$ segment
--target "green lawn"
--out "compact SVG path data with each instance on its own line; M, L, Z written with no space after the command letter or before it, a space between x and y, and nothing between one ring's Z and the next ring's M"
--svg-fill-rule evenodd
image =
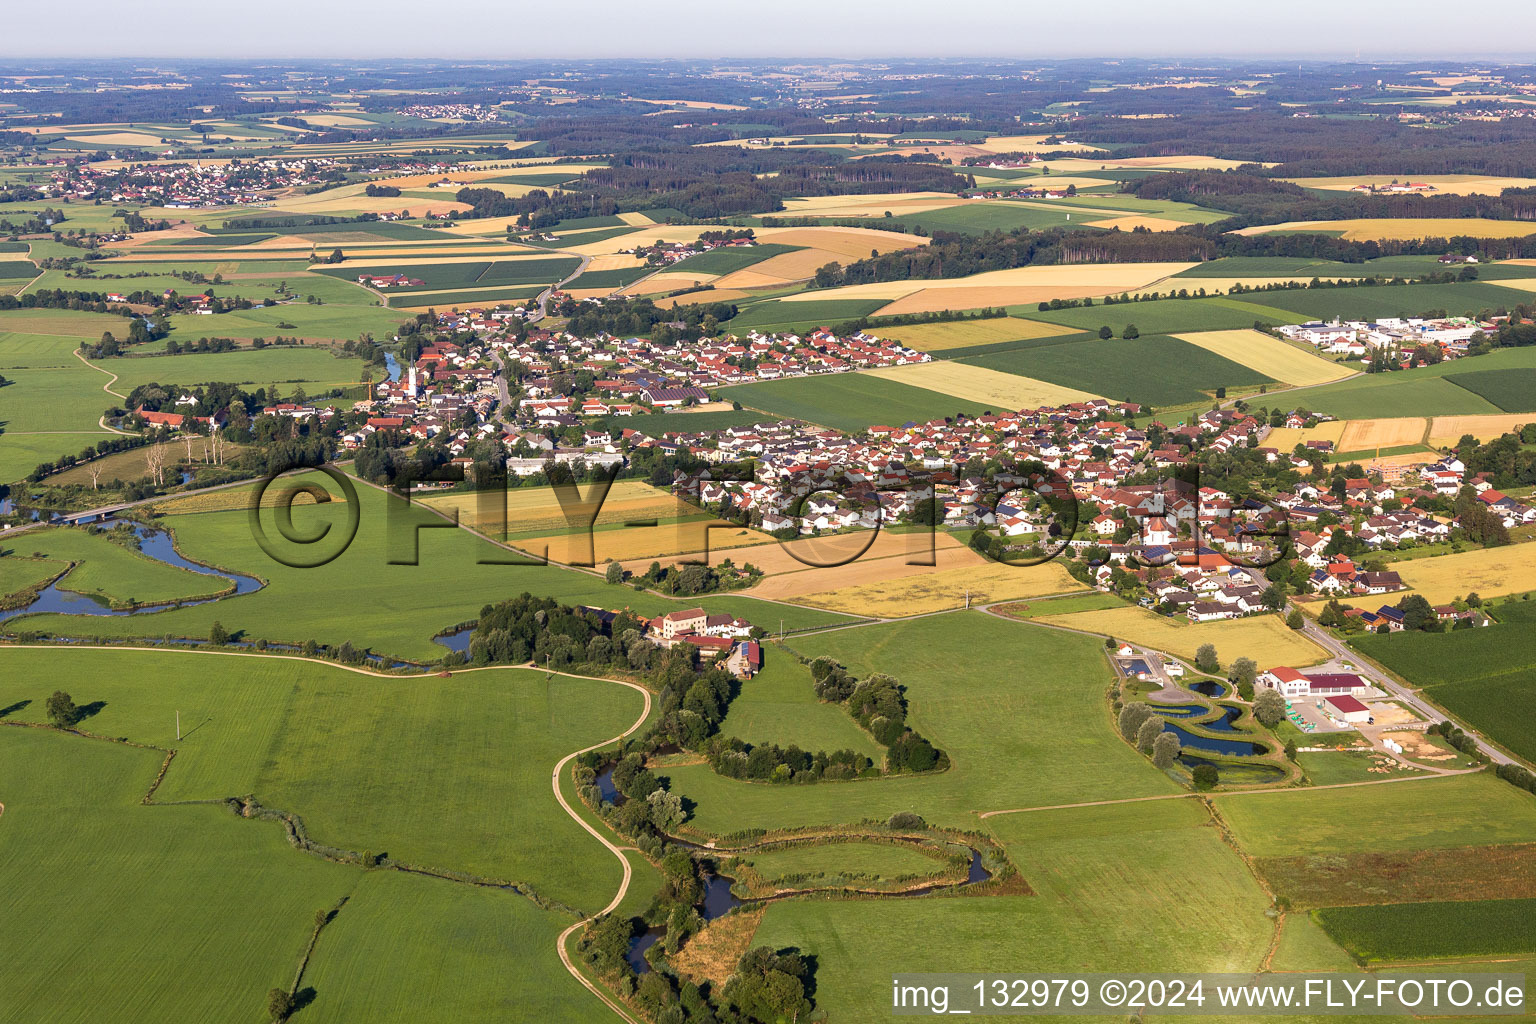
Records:
M873 228L892 223L906 226L909 230L920 226L928 233L943 231L971 234L982 234L989 231L1009 231L1019 228L1034 230L1066 226L1083 227L1085 222L1100 218L1077 211L1064 211L1043 203L1037 204L1024 201L1001 200L969 203L940 209L896 216L888 222L882 218L870 221ZM1105 211L1104 217L1116 216L1113 211Z
M722 275L746 268L783 253L797 251L802 247L772 243L760 243L749 247L720 247L694 256L665 268L670 272L695 273L703 275Z
M277 822L244 821L221 806L144 807L139 802L160 768L162 753L27 729L0 728L0 777L5 778L5 812L0 831L0 900L6 926L0 929L0 958L6 963L5 1010L7 1019L116 1021L179 1020L246 1022L263 1019L268 989L289 984L318 910L329 908L358 884L362 871L299 854L289 846ZM24 652L7 652L6 690L20 682L9 670ZM53 687L47 677L30 680L29 696Z
M836 299L792 302L775 299L752 304L723 326L731 332L744 335L752 328L764 331L808 330L823 326L832 326L867 315L888 304L888 300ZM709 302L708 292L702 292L698 301Z
M1536 952L1536 899L1506 899L1500 900L1435 902L1323 908L1313 914L1335 940L1367 963Z
M322 934L304 981L315 990L313 1003L302 1010L296 1019L339 1024L356 1021L496 1022L530 1020L584 1024L602 1012L601 1007L561 965L554 950L555 939L570 919L542 910L518 895L390 872L366 874L346 906Z
M157 603L209 595L224 589L229 585L220 578L196 573L149 558L113 541L103 534L92 535L80 527L41 527L15 537L6 547L22 555L41 555L59 564L75 561L80 563L59 582L60 589L98 597L110 604L123 604L131 600L140 603ZM0 571L0 592L10 593L19 588L10 587L9 573ZM0 568L12 560L0 561Z
M111 435L100 429L99 418L104 410L120 400L100 390L111 378L79 361L73 354L82 340L98 340L104 330L126 335L126 318L57 310L17 310L0 312L0 372L10 383L0 388L0 482L14 481L32 470L38 463L77 452Z
M1283 791L1253 795L1218 796L1213 799L1247 853L1255 857L1284 856L1458 847L1502 843L1536 842L1536 798L1490 775L1480 774L1338 789Z
M1257 319L1279 324L1294 321L1294 314L1262 305L1267 299L1256 295L1251 302L1228 298L1168 299L1043 311L1029 305L1009 307L1010 314L1092 331L1106 324L1117 332L1126 324L1134 323L1143 334L1174 333L1251 327ZM1198 283L1191 281L1191 285L1198 289Z
M1411 682L1426 687L1426 694L1458 717L1528 760L1536 759L1536 615L1529 604L1501 605L1497 611L1501 621L1490 627L1437 634L1404 633L1387 636L1361 636L1351 644Z
M359 530L353 542L337 558L318 568L291 568L272 559L253 538L245 509L178 515L165 520L186 556L263 578L269 585L256 592L200 606L125 617L32 616L19 620L32 629L111 637L158 635L206 636L214 620L250 639L299 642L309 638L336 645L344 641L404 658L433 661L446 651L430 638L445 627L474 619L483 605L526 591L565 601L611 608L631 607L645 615L702 603L673 601L605 584L599 576L553 566L500 564L480 561L515 557L459 529L426 527L419 532L419 564L390 564L390 557L409 558L410 523L444 524L440 518L359 483ZM798 626L847 621L846 616L761 602L745 596L726 595L705 600L767 625L788 613L799 616ZM295 527L306 532L330 522L339 540L347 517L344 502L323 505L295 504ZM267 531L290 557L312 558L315 550L286 545L264 513ZM387 502L394 507L406 548L390 547Z
M845 431L859 431L876 423L897 426L910 421L924 422L962 414L978 415L986 411L983 405L866 374L840 373L740 385L720 389L720 397L775 418L795 418Z
M356 383L367 364L354 357L338 355L328 347L270 347L262 350L242 349L228 352L120 358L99 360L92 364L118 375L113 390L126 394L141 384L155 382L190 386L215 382L225 382L260 387L275 383L285 386L285 393L292 393L292 385L301 385L311 392L317 387L345 386ZM119 400L102 394L101 409ZM103 382L108 378L97 374Z
M105 703L83 726L95 732L178 749L177 758L156 796L163 801L207 800L244 793L303 818L313 840L340 848L385 853L404 862L524 883L550 898L593 911L605 904L619 885L619 866L554 802L549 786L551 767L568 752L619 734L633 724L643 705L638 693L616 684L507 668L459 672L450 679L378 679L329 665L277 658L224 656L195 652L141 652L83 649L8 651L0 707L31 699L15 719L41 722L53 679L64 684L78 704ZM135 781L137 798L155 776L153 768ZM184 738L175 740L178 710Z
M866 626L790 639L795 650L809 658L829 654L858 676L887 671L907 687L910 725L950 755L954 767L939 774L787 787L725 779L702 765L669 769L675 789L698 804L691 826L711 835L745 828L826 824L886 817L899 810L914 810L939 824L973 828L978 811L1177 792L1177 786L1116 737L1104 698L1110 677L1099 640L970 612L958 612L902 622Z
M1442 285L1411 285L1290 290L1257 293L1251 297L1256 301L1306 317L1357 319L1419 315L1431 310L1446 309L1451 315L1474 314L1483 309L1509 308L1530 301L1531 293L1481 282L1468 282Z
M1477 370L1448 374L1445 379L1484 398L1505 412L1516 413L1536 413L1536 367L1502 370Z
M1536 348L1504 348L1479 357L1455 360L1409 370L1370 375L1306 390L1299 403L1314 411L1325 412L1340 418L1363 418L1476 414L1494 414L1502 411L1498 406L1477 394L1447 379L1450 375L1477 372L1536 369Z
M809 670L791 656L774 648L768 648L763 671L742 686L721 728L723 735L738 737L754 744L776 743L783 747L793 744L812 752L851 749L879 761L885 752L840 706L819 702L812 688Z
M1273 383L1270 378L1219 355L1172 337L1144 334L1135 340L1087 338L1047 339L994 354L968 357L960 361L987 368L1041 379L1118 400L1127 400L1157 407L1198 403L1218 388ZM1117 313L1127 307L1114 307Z
M920 900L794 901L771 904L753 942L778 947L793 945L817 957L817 1003L836 1021L874 1022L888 1020L892 972L1081 971L1254 971L1262 958L1274 926L1263 914L1267 901L1238 856L1224 845L1195 801L1162 801L1139 805L1049 811L988 819L986 823L1003 843L1036 895L964 896Z

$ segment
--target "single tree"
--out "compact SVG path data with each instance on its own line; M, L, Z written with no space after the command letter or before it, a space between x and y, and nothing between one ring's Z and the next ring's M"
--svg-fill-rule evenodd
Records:
M615 585L622 584L624 577L624 571L621 564L617 562L610 562L605 571L605 580L608 584Z
M272 1021L285 1021L293 1011L293 1000L291 995L285 990L278 988L274 988L269 991L268 998L268 1012Z
M1127 324L1123 330L1121 336L1125 340L1134 340L1139 338L1139 331L1135 324Z
M56 726L60 728L71 728L79 721L80 715L79 710L68 693L57 689L48 699L45 706L49 720Z
M1286 625L1293 630L1301 630L1304 626L1304 617L1299 608L1292 608L1286 618Z
M1152 752L1152 758L1154 766L1162 770L1166 770L1172 766L1181 752L1181 744L1176 734L1168 731L1160 733L1154 742Z
M1153 715L1141 724L1136 733L1136 745L1139 751L1145 754L1152 754L1156 740L1164 731L1163 723L1160 716Z
M1285 756L1293 762L1297 760L1298 750L1295 741L1292 739L1286 742L1284 749Z
M1197 668L1206 673L1213 673L1219 671L1220 665L1216 649L1211 643L1200 644L1197 649L1195 663Z
M1200 764L1194 768L1192 774L1194 786L1198 790L1207 791L1215 788L1219 781L1218 769L1212 764Z
M229 635L227 631L218 620L215 620L210 629L209 637L212 644L216 646L222 646L228 643L229 639Z
M1265 727L1272 728L1284 719L1286 710L1284 697L1277 691L1272 689L1266 689L1258 693L1253 703L1254 717Z
M1111 327L1104 325L1099 330L1098 335L1101 340L1109 340L1113 338L1114 333Z

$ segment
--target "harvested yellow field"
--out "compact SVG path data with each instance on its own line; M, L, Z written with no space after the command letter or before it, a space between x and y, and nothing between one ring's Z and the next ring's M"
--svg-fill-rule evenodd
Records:
M887 367L866 371L870 375L983 404L996 412L1055 406L1101 397L1094 394L1028 377L952 361L933 362Z
M846 258L829 250L810 248L780 254L741 270L724 275L718 280L719 286L729 288L738 287L753 288L777 286L812 278L819 268L829 263L842 261Z
M626 527L513 539L510 544L537 557L566 564L600 566L609 561L641 560L644 564L639 571L643 573L650 560L666 559L676 553L702 548L708 520L664 522L652 527ZM722 556L714 552L771 542L774 538L761 532L732 525L728 528L707 530L712 562L718 563ZM737 556L738 563L746 559Z
M882 217L886 211L897 214L926 212L965 204L969 201L951 193L927 192L790 198L785 200L783 216L848 217Z
M1497 282L1499 286L1510 287L1526 291L1536 291L1536 278L1524 278L1520 279L1501 280ZM1536 261L1521 260L1510 261L1508 262L1530 265Z
M1071 298L1102 295L1145 287L1195 265L1193 263L1161 263L1090 264L1034 266L993 271L952 279L881 282L807 292L784 297L786 302L855 299L899 299L920 291L945 291L964 292L978 297L990 291L1000 293L1039 294L1042 299L1054 297ZM953 306L959 308L1031 300L1010 298L991 302L986 301Z
M694 288L717 281L718 276L707 274L690 274L683 272L668 273L665 272L653 275L620 290L623 294L636 295L654 295Z
M982 556L963 546L940 547L933 555L934 565L913 565L909 556L874 557L873 552L842 566L822 568L802 567L802 571L771 575L746 592L752 596L773 600L797 601L809 595L818 595L805 603L812 603L834 590L841 592L856 588L868 588L953 572L977 572L987 562Z
M607 270L628 269L645 265L642 259L632 254L609 254L592 257L586 268L587 271L600 271Z
M323 113L319 114L306 115L305 121L327 127L340 127L371 126L377 123L363 118L334 113Z
M1082 587L1055 560L1032 566L1011 566L997 563L933 571L880 582L868 582L799 598L796 603L852 614L883 617L897 617L964 608L968 594L972 605L1082 591Z
M161 145L162 136L132 131L118 131L96 134L73 134L66 136L69 140L111 145L154 147Z
M641 227L656 224L654 220L643 213L638 212L618 213L618 218L626 224L637 227Z
M1398 572L1405 584L1434 604L1442 604L1474 592L1486 598L1536 589L1536 543L1519 543L1510 545L1392 563L1390 567ZM1392 593L1390 603L1396 604L1402 596Z
M1462 236L1497 238L1523 237L1536 233L1536 224L1526 221L1506 221L1472 218L1389 218L1385 219L1350 219L1315 221L1298 221L1240 229L1236 234L1255 235L1276 232L1341 231L1344 239L1354 241L1387 240L1408 240Z
M1489 441L1529 423L1536 423L1536 413L1512 414L1495 414L1451 416L1435 417L1429 430L1429 444L1434 447L1445 447L1453 445L1464 435L1471 434L1481 442Z
M827 226L803 228L773 228L757 230L756 236L760 241L811 248L832 252L846 259L866 259L872 250L883 253L929 244L931 239L868 228Z
M1285 341L1252 329L1239 329L1179 334L1175 337L1217 354L1279 381L1300 386L1322 384L1350 376L1355 372Z
M790 283L785 279L760 273L750 269L732 272L716 282L731 291L746 290L779 289Z
M1435 185L1434 194L1470 195L1475 194L1497 196L1506 188L1536 188L1536 178L1504 177L1493 177L1474 175L1411 175L1397 178L1398 182L1412 181ZM1392 176L1358 176L1281 179L1309 188L1342 191L1348 191L1360 185L1373 185L1381 189L1393 182Z
M1283 452L1290 452L1296 445L1315 440L1334 441L1336 448L1349 421L1329 421L1310 428L1277 428L1272 430L1264 442L1264 447L1273 447Z
M506 491L506 527L509 534L542 535L575 528L586 522L596 512L595 525L619 524L637 520L670 520L698 514L698 510L669 493L638 480L615 481L599 505L593 485L580 487L580 497L572 503L567 513L552 487L521 487ZM428 495L414 500L442 512L459 511L461 524L482 530L494 528L499 520L494 508L482 518L479 493L455 492L441 495Z
M1297 631L1289 630L1278 615L1268 615L1198 624L1193 624L1182 618L1167 618L1141 608L1125 607L1041 617L1035 621L1106 635L1192 661L1200 644L1213 644L1223 665L1228 665L1241 657L1251 657L1262 670L1281 665L1302 668L1325 661L1328 655Z
M1172 231L1184 226L1184 222L1150 216L1136 215L1130 215L1091 222L1089 226L1107 229L1118 229L1124 231L1131 231L1142 226L1151 231Z
M949 551L959 551L982 559L951 534L934 532L892 533L888 530L857 530L850 533L838 533L823 537L801 537L781 541L735 560L738 565L747 559L762 571L766 579L849 569L861 562L914 562L940 556ZM701 547L687 548L662 561L662 565L674 565L685 560L702 560L705 555ZM651 562L625 562L624 568L632 573L643 573ZM710 547L714 548L714 537L726 531L710 530ZM828 590L828 586L817 586L799 593ZM922 570L933 571L931 565L919 565ZM835 562L846 562L841 565L830 565ZM710 560L718 561L711 553Z
M1073 329L1059 325L1011 317L1003 317L941 323L912 325L879 329L878 336L895 340L911 348L926 352L937 352L958 348L1079 333Z
M1099 148L1087 144L1061 141L1045 142L1051 136L1041 135L1023 135L1019 136L995 136L977 144L978 148L997 153L1044 151L1066 151L1099 152Z
M1347 452L1419 444L1425 436L1426 422L1423 418L1411 417L1349 420L1339 442L1339 450Z

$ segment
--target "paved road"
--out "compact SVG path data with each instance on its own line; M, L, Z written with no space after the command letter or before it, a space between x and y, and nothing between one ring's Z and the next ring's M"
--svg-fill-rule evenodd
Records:
M498 390L499 414L504 419L510 419L511 409L510 391L507 379L507 367L500 350L493 348L491 351L492 357L498 368L496 380Z
M1369 683L1384 691L1430 721L1436 722L1450 718L1445 712L1434 707L1414 691L1369 666L1365 659L1303 613L1303 635L1336 659L1349 662L1357 673ZM1496 764L1516 763L1514 759L1502 752L1465 724L1457 722L1460 727L1476 741L1479 750ZM1248 575L1256 585L1267 588L1269 581L1257 569L1248 569ZM1289 600L1282 614L1287 614L1297 606Z
M580 255L581 262L572 273L560 281L542 291L538 296L539 312L538 316L526 322L533 323L543 319L548 315L547 307L553 291L559 289L584 272L592 260L589 255ZM558 253L566 250L553 250Z

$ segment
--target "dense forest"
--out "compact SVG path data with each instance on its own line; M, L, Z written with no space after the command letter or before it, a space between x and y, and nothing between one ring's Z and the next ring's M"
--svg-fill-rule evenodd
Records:
M1323 195L1295 184L1246 172L1192 171L1152 175L1127 184L1126 190L1142 199L1187 202L1232 213L1234 217L1213 226L1214 230L1227 231L1244 227L1290 221L1368 218L1475 218L1536 221L1536 189L1506 189L1501 195L1407 194L1385 195L1345 192Z
M786 197L914 191L960 191L968 180L939 164L882 158L829 164L826 152L794 149L748 149L736 147L652 148L616 155L607 167L590 170L559 191L534 190L512 198L492 188L462 188L454 198L473 207L470 217L517 217L521 228L546 229L565 219L653 209L675 210L690 218L703 220L780 210Z

